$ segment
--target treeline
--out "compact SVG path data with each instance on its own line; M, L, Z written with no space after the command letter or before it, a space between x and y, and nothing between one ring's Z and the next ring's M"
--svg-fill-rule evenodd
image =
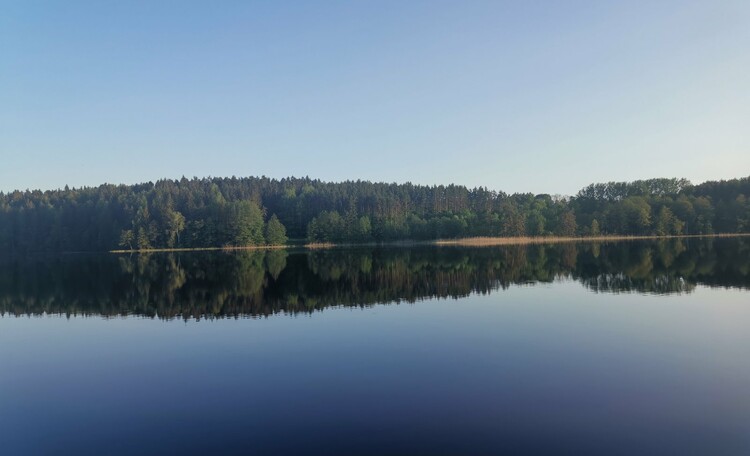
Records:
M166 180L136 185L104 185L88 188L0 193L0 252L59 251L98 251L115 249L184 248L286 244L289 238L307 242L359 243L485 236L563 236L611 234L646 235L733 233L750 231L750 178L705 183L695 186L683 179L656 179L622 183L592 184L570 198L547 195L513 194L460 186L429 186L351 181L331 183L305 178L272 179L264 177Z
M0 314L23 315L61 314L66 315L140 315L163 318L212 318L271 315L278 313L307 313L333 306L368 306L380 303L409 302L432 298L460 298L475 292L485 294L517 284L546 283L561 279L575 280L594 292L690 293L697 284L748 289L750 285L750 239L683 240L679 239L614 243L572 243L491 248L333 249L290 254L285 250L117 255L62 255L18 258L0 262Z

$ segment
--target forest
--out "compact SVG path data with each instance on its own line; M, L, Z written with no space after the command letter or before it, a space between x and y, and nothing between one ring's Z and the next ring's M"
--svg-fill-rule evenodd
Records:
M525 193L508 194L481 187L470 189L460 185L432 186L361 181L328 182L307 178L274 179L266 177L185 178L129 185L104 184L97 187L69 188L47 191L31 190L0 193L0 252L7 254L47 251L71 252L173 248L280 245L288 243L377 243L408 240L421 241L468 237L647 235L742 233L750 231L750 177L693 184L684 179L669 178L592 184L570 197Z

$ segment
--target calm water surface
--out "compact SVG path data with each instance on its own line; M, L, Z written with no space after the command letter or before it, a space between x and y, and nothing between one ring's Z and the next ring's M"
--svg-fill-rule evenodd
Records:
M487 248L437 248L130 255L69 255L0 260L0 454L50 454L613 454L750 455L750 239L731 239Z

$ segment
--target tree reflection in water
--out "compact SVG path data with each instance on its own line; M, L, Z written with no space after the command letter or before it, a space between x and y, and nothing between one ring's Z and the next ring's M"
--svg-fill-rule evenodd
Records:
M165 318L203 318L261 316L284 312L291 313L310 312L332 306L368 306L380 303L412 302L430 298L458 298L473 293L485 294L514 285L574 279L593 292L619 293L630 292L663 294L691 292L697 284L712 286L750 288L750 242L746 239L733 239L669 240L608 243L587 243L473 248L453 247L342 249L289 252L282 250L258 251L177 253L142 255L74 255L25 259L7 259L0 262L0 311L5 315L40 315L44 314L117 316L132 315Z

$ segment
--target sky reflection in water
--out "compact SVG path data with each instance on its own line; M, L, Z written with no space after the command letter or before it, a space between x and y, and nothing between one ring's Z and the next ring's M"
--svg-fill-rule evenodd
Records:
M750 449L750 360L749 261L746 240L694 240L475 249L350 250L303 253L274 252L47 258L0 264L0 347L0 434L5 454L158 454L171 453L346 454L568 453L583 454L747 454ZM251 320L219 317L264 316L282 312L287 314Z

